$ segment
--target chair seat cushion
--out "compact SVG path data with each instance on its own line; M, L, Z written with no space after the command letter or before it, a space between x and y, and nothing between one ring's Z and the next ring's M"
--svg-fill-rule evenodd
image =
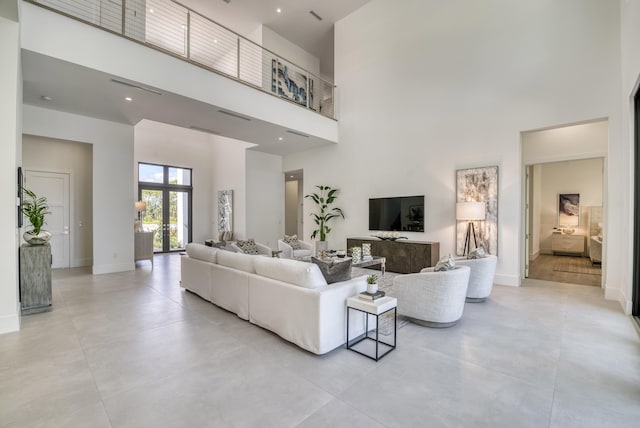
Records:
M298 258L306 257L311 255L311 251L306 249L296 249L298 250L293 250L293 257Z

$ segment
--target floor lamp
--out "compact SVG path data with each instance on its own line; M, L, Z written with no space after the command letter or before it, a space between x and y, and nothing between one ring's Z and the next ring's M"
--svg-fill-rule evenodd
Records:
M458 202L456 205L456 219L459 221L468 221L464 250L462 255L467 255L471 250L471 233L473 235L474 244L477 249L477 241L474 223L474 221L485 220L486 214L486 207L485 202Z
M135 209L138 214L138 217L134 223L134 228L135 232L141 232L143 231L142 224L142 212L146 210L146 202L142 201L136 201L134 205L135 205Z

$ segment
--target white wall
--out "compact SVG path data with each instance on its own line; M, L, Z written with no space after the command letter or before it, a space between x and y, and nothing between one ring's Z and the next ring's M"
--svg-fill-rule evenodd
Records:
M147 120L142 120L135 127L134 164L134 196L137 200L138 190L138 162L161 164L186 168L192 168L192 241L202 243L213 236L214 229L211 222L213 202L215 197L212 187L212 174L211 161L213 150L211 140L212 136L201 132Z
M23 135L23 169L28 169L41 171L69 173L71 178L70 185L71 194L70 207L70 267L91 266L93 262L93 197L92 146L88 144L33 136Z
M346 221L337 221L329 239L331 248L344 247L346 236L368 236L368 198L378 196L425 194L425 233L407 233L411 239L440 241L441 254L454 253L455 170L466 167L499 165L499 228L497 284L520 284L522 180L520 131L609 117L609 145L620 145L620 92L619 11L615 3L595 0L541 1L536 2L488 0L482 2L406 0L400 9L394 2L374 0L336 24L336 83L339 89L339 146L312 150L285 158L284 170L305 169L305 194L319 183L343 189L336 205L345 209ZM610 186L621 185L627 176L611 178ZM381 32L374 22L385 22L385 31ZM305 223L305 237L312 229L312 224ZM305 205L305 218L312 206Z
M18 330L20 325L18 281L18 254L19 240L17 224L17 168L21 163L21 126L22 76L20 62L18 10L14 0L0 5L0 65L0 114L0 147L2 151L0 158L0 194L0 223L2 227L4 241L0 249L0 270L2 277L0 284L0 333Z
M567 193L580 193L580 225L574 229L576 235L589 235L588 207L595 206L602 206L603 194L603 158L585 160L548 163L541 165L540 214L540 252L547 254L551 254L551 238L553 227L558 226L558 194Z
M212 151L211 166L211 175L213 195L213 205L210 220L214 238L218 236L217 223L217 192L223 190L233 190L233 198L232 215L234 239L245 239L247 235L247 186L246 149L253 146L253 144L217 136L211 136Z
M617 209L608 211L606 236L612 238L604 242L603 251L606 252L610 270L617 269L616 277L612 278L611 285L618 283L619 287L607 287L606 294L607 298L618 299L623 305L627 313L631 313L633 277L633 238L629 231L633 230L633 208L634 192L633 175L634 131L632 98L637 89L640 76L640 55L638 55L638 40L640 40L640 3L636 0L620 0L621 32L622 94L621 101L622 117L621 126L623 143L610 149L610 168L620 175L621 179L619 183L610 183L608 195L609 205ZM621 251L626 251L627 257L620 257Z
M286 39L264 25L262 28L262 46L272 51L282 58L318 76L320 75L320 63L319 59L292 42Z
M282 157L251 150L247 150L246 155L246 222L247 226L246 231L246 236L277 250L277 240L284 236L284 206L285 202L283 169L282 168Z
M23 133L31 135L93 144L93 274L134 270L134 243L133 239L134 199L132 188L134 166L133 162L134 128L130 126L62 112L24 105Z
M285 181L285 234L290 235L294 235L298 233L298 220L299 216L298 211L298 181L296 180Z
M608 148L608 120L602 120L593 122L549 129L526 132L522 132L522 157L524 165L577 159L585 159L606 156Z

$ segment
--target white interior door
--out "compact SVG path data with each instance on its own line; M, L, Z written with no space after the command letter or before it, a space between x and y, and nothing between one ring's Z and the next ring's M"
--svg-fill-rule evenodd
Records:
M39 197L46 197L50 213L45 218L45 224L43 228L51 233L52 268L70 268L70 205L69 174L25 170L24 187L32 191ZM25 222L26 227L31 227L26 217Z

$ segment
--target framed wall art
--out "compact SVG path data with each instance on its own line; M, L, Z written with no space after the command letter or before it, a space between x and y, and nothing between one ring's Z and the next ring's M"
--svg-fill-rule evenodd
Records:
M498 177L498 166L484 167L456 170L456 202L484 202L486 206L486 216L484 221L476 221L475 226L478 244L483 246L487 254L498 255L498 188L499 182ZM464 251L468 221L456 221L456 255L463 255Z
M308 97L308 92L313 89L313 81L309 82L306 75L296 70L292 67L276 59L272 59L272 85L271 90L280 96L307 107ZM309 95L309 99L313 102L313 95Z
M233 223L232 225L233 217L233 190L223 190L218 192L217 196L218 202L218 217L217 221L218 225L218 233L229 233L233 232Z
M566 193L558 195L558 227L578 227L580 224L580 193Z

